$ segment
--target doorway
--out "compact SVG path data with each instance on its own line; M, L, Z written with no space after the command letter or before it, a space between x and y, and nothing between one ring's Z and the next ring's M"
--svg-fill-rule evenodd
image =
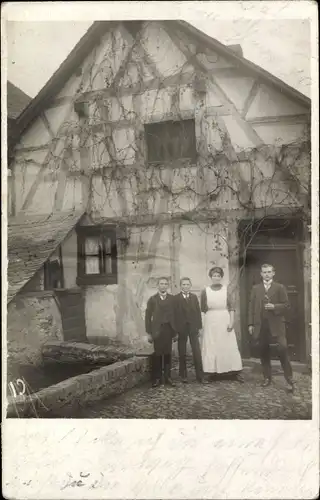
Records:
M63 331L64 340L66 341L87 342L85 315L85 301L82 289L78 288L73 289L56 289L54 290L59 302Z
M257 349L252 346L250 337L248 333L248 305L250 293L253 285L261 282L260 271L262 263L268 263L274 266L276 274L274 279L286 287L290 304L290 310L285 314L288 348L291 359L298 361L305 361L304 294L303 265L301 244L302 236L302 225L298 219L278 219L267 219L250 222L250 228L246 222L239 225L239 235L241 243L240 261L241 275L240 291L241 313L242 348L244 357L259 357ZM271 346L272 357L277 358L275 348Z

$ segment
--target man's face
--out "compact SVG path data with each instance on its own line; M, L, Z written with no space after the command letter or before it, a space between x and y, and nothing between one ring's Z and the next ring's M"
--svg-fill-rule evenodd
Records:
M266 267L261 269L261 276L264 281L268 281L272 280L272 279L275 274L275 273L272 267L270 266Z
M161 279L158 284L158 288L161 293L163 293L167 292L168 287L169 285L168 280L162 279Z
M188 280L183 280L181 283L181 290L186 293L188 293L190 291L191 287L191 282Z

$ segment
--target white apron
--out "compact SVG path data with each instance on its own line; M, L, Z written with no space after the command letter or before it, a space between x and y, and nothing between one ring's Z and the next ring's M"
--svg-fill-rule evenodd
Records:
M203 333L201 341L201 351L203 366L204 373L226 373L232 371L238 371L242 370L242 362L237 343L236 336L234 330L230 332L227 331L230 316L227 307L227 286L222 286L221 290L213 290L207 286L206 291L208 310L205 314Z

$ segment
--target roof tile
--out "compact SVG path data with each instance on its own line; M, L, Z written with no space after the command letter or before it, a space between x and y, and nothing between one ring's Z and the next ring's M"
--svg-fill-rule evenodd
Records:
M33 276L42 266L59 245L76 225L84 213L81 211L74 211L70 212L59 212L50 216L44 215L34 215L36 216L25 215L8 218L8 287L7 302L9 303L19 291Z

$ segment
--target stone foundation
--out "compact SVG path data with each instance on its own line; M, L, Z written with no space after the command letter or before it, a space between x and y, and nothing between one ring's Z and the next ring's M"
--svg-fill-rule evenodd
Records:
M41 353L41 348L44 343L51 340L63 340L63 333L60 313L52 293L39 292L38 296L31 296L20 294L9 304L7 316L7 354L8 352L7 366L8 378L12 380L20 376L19 370L19 366L24 365L40 366L42 362Z

